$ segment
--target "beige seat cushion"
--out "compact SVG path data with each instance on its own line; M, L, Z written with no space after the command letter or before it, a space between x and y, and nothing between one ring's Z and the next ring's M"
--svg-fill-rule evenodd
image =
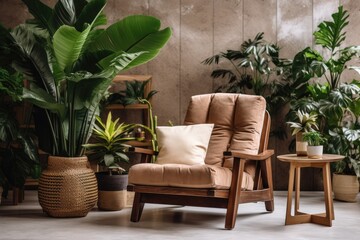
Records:
M197 165L167 164L163 165L157 164L146 163L144 164L138 164L131 167L129 171L129 184L141 185L162 186L196 188L229 189L231 183L232 173L231 169L212 165ZM250 175L245 172L242 183L242 189L253 190L254 182Z

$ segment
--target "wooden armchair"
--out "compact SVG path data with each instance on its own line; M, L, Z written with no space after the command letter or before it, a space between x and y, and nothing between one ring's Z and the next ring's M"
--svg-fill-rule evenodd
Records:
M218 93L193 96L190 103L184 123L187 125L205 123L214 123L214 128L211 135L204 165L161 164L145 163L135 165L130 169L128 191L135 191L135 196L130 221L139 222L145 203L151 203L206 207L226 208L225 229L234 229L239 203L263 201L267 211L274 211L271 163L271 156L275 154L273 150L267 150L270 127L270 117L266 109L266 103L263 97L239 94L222 94ZM141 162L150 161L151 150L134 149L145 154Z

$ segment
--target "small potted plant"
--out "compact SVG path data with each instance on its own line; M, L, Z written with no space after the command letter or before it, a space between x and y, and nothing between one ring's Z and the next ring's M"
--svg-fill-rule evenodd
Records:
M296 154L299 156L306 156L307 154L307 147L308 143L304 140L303 135L304 133L311 132L315 130L318 130L317 118L317 114L313 113L307 113L300 110L298 110L296 114L296 120L287 122L292 130L292 135L296 135Z
M98 164L108 170L96 173L98 184L98 208L104 210L121 210L126 206L127 192L127 171L121 167L121 162L128 162L129 158L126 154L131 146L125 143L137 139L131 135L134 130L143 126L139 124L133 124L119 123L119 118L113 121L111 112L109 112L105 124L100 117L96 117L96 124L93 129L94 143L91 143L83 145L87 151L87 154L91 154L94 157L99 160Z
M312 131L310 132L305 132L303 135L303 139L308 142L307 151L307 156L310 158L315 158L313 159L321 158L323 153L323 146L322 144L326 142L326 140L322 135L322 134L316 131Z

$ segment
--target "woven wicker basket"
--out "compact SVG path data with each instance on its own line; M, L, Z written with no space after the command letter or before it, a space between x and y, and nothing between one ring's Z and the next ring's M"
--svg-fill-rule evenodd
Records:
M39 202L44 212L53 217L81 217L86 216L88 212L92 209L97 201L98 196L97 181L94 173L89 166L87 157L80 157L72 158L49 156L47 169L43 171L39 180L39 188L38 192Z

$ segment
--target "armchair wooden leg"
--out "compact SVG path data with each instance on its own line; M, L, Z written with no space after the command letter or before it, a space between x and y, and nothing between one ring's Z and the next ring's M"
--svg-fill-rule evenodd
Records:
M263 185L264 189L269 189L271 197L271 200L267 201L265 201L265 207L267 211L272 212L274 211L274 206L273 187L272 173L271 166L271 158L269 158L264 161L266 162L262 162L261 166L261 170L263 178Z
M135 193L133 204L131 216L131 221L134 222L139 222L139 221L141 217L144 206L144 204L145 203L141 202L141 193Z
M225 229L229 230L233 229L235 225L239 202L241 192L241 186L243 175L245 161L236 161L234 162L233 171L232 182L230 191L229 195L225 224ZM240 163L240 169L239 167L238 163L239 165Z
M226 216L225 225L225 229L226 229L230 230L234 228L236 220L236 218L238 210L238 203L234 203L236 204L232 204L232 206L228 206ZM230 198L229 201L230 203Z

